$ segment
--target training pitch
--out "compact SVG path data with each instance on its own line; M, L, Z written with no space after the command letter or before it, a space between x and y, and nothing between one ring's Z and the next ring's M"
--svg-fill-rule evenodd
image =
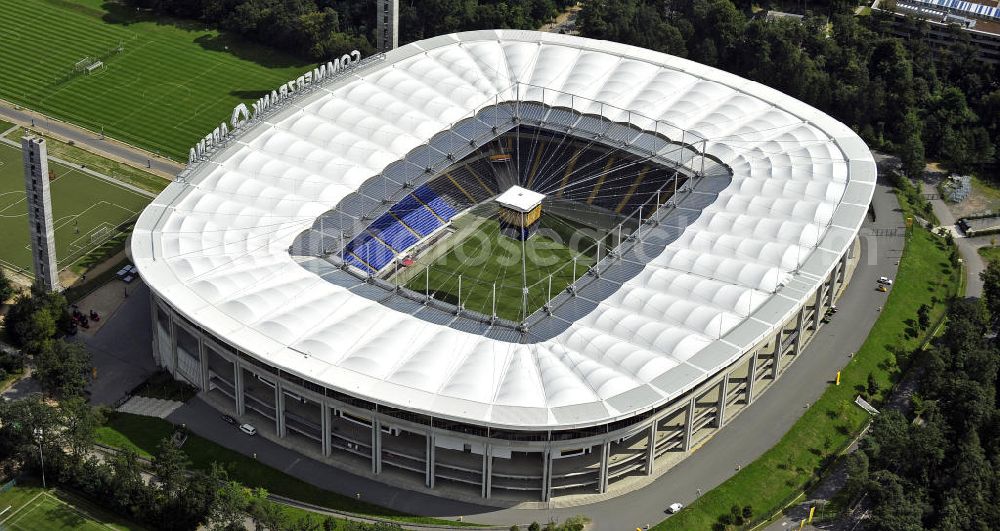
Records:
M121 225L135 218L150 201L148 197L79 170L50 162L49 168L53 178L50 182L58 261L60 269L70 266L99 246L119 234ZM32 264L23 177L23 166L21 150L0 143L0 222L4 229L0 233L0 263L13 270L31 272Z
M228 38L195 22L173 22L169 19L156 20L152 14L106 0L0 0L0 94L1 98L83 126L185 162L190 146L229 117L233 107L302 74L311 64ZM90 72L77 66L99 62L102 66Z
M7 531L60 531L64 530L85 531L103 531L129 529L119 524L102 522L94 516L58 497L53 492L36 488L26 488L16 487L0 495L0 511L4 511L0 518L0 529Z
M437 299L453 304L459 302L459 279L461 275L461 305L468 310L492 316L494 282L496 286L496 316L517 322L523 319L522 286L528 286L526 309L528 316L546 303L550 293L554 296L583 275L594 262L592 240L587 237L578 243L573 237L574 227L557 216L543 214L540 231L523 243L502 235L497 221L467 214L455 222L454 241L449 249L435 258L420 259L406 271L407 287L422 294L427 290ZM434 246L448 246L447 239Z

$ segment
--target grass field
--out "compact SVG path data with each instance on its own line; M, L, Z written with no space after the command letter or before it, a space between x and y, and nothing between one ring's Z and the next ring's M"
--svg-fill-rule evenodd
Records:
M150 202L150 198L75 169L50 163L49 168L54 177L51 183L53 218L56 229L57 258L61 269L78 262L89 262L88 252L98 246L102 235L114 235L119 225L135 217ZM0 233L0 263L11 269L31 271L32 266L31 250L28 244L29 233L25 200L21 151L6 145L0 145L0 215L4 228Z
M960 272L949 264L949 249L942 239L922 229L914 229L907 242L894 285L876 322L865 342L842 372L841 385L829 387L817 402L813 404L774 447L720 486L708 492L687 508L654 528L659 531L671 530L712 529L719 517L730 512L730 507L750 505L757 517L770 516L816 479L823 466L860 431L869 416L851 402L866 387L869 374L873 375L880 389L879 396L884 398L900 374L897 363L920 345L924 338L915 328L917 308L923 303L931 306L931 322L939 321L946 309L944 301L957 293ZM913 209L904 204L904 213Z
M454 304L458 302L459 275L462 276L461 290L462 304L467 309L491 315L493 302L493 284L496 283L496 314L502 318L518 321L522 319L522 277L526 276L529 288L527 310L529 315L548 301L549 281L552 276L551 293L555 295L574 281L573 258L577 257L576 279L582 276L593 263L593 259L576 252L552 238L568 241L564 238L548 237L541 231L525 242L524 254L527 258L522 272L522 248L519 242L500 234L499 223L493 219L474 218L479 225L445 254L432 262L429 268L422 268L411 276L407 287L422 294L428 286L437 299ZM551 230L558 234L564 231L563 223L552 215L542 218L542 228ZM461 220L468 224L470 215Z
M14 531L62 531L66 530L85 531L101 531L139 529L139 527L127 524L118 518L110 515L86 502L62 492L54 490L47 490L37 487L24 487L18 486L0 495L0 511L6 510L0 518L0 529Z
M234 104L253 98L302 73L310 64L227 36L196 22L175 21L136 11L110 0L0 0L0 85L1 98L83 126L136 145L184 161L189 147L229 116ZM87 56L104 61L106 67L92 74L70 76L76 63ZM121 53L112 51L121 44Z

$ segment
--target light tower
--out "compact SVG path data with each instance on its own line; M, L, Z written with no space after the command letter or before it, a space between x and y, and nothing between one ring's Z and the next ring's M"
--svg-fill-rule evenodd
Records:
M394 49L398 47L398 13L399 9L398 0L377 0L377 47L380 52L385 52Z
M21 139L26 198L35 280L36 284L48 291L59 290L58 276L53 224L47 160L47 147L43 138L27 136Z

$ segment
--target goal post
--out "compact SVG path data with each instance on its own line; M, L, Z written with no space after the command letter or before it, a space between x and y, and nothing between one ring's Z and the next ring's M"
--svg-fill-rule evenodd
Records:
M74 72L82 72L88 69L95 61L92 57L87 56L80 60L75 63L73 68Z

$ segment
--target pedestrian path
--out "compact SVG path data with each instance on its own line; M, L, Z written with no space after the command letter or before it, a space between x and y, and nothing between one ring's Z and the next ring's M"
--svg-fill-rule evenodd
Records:
M134 396L118 408L116 411L151 417L165 418L184 404L182 402L162 399L138 396Z

